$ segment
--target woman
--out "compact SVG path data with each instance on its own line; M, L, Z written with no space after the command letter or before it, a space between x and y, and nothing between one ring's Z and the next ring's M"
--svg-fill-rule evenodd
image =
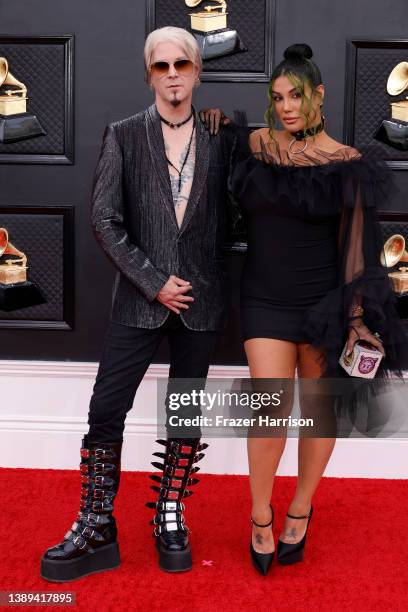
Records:
M294 379L296 369L300 379L318 379L325 375L338 375L338 359L346 341L349 354L358 338L366 340L384 354L381 373L398 371L406 361L407 346L403 329L394 308L394 297L386 274L379 261L382 240L375 209L388 189L387 170L362 153L335 140L326 133L322 110L325 92L319 69L312 60L313 53L309 46L301 44L289 47L284 54L284 60L274 69L269 86L270 105L266 115L269 126L255 131L237 147L237 158L231 178L232 192L243 210L248 232L248 248L241 286L241 315L245 349L252 379ZM252 515L251 555L256 568L263 574L267 574L274 555L275 546L272 532L273 510L270 504L275 476L287 439L284 432L280 437L248 437L248 446ZM299 471L297 485L278 542L278 560L285 565L302 560L308 524L313 512L312 499L335 445L334 437L299 437ZM274 128L276 119L283 127L282 131Z

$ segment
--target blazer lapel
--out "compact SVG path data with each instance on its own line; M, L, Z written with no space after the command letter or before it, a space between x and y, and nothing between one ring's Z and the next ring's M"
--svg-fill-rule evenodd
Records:
M193 181L189 198L181 226L180 233L181 233L185 230L193 215L200 198L207 179L209 160L209 132L206 130L197 113L195 113L196 123L196 156Z
M154 104L147 109L146 116L146 129L148 144L153 165L153 170L157 175L159 187L163 202L167 210L172 221L179 231L174 209L174 205L166 155L163 136L162 132L161 123L155 104Z

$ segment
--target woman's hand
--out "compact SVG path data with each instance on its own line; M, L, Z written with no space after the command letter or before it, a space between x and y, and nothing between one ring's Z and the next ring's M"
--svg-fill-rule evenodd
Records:
M215 108L208 109L200 109L199 114L201 120L206 126L206 127L210 132L210 134L215 135L218 133L220 124L223 125L228 125L231 121L223 112L221 109Z
M346 352L346 356L349 356L351 353L357 340L364 340L368 342L374 346L385 356L385 351L379 336L372 333L363 322L362 320L353 321L349 324L349 329Z

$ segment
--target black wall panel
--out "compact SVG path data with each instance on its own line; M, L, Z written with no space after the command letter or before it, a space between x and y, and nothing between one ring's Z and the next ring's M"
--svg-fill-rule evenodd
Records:
M98 361L110 307L113 270L93 238L89 221L89 205L92 176L106 123L132 114L151 104L154 95L143 82L143 49L145 33L145 4L143 0L71 0L67 2L20 0L16 2L0 0L0 35L75 35L74 84L75 165L70 166L0 164L0 205L74 206L75 211L75 327L73 331L0 329L0 359L48 359ZM276 0L275 62L281 59L283 50L293 42L306 42L312 46L327 88L325 107L328 131L333 137L341 140L343 136L346 38L407 38L408 3L404 0L344 0L340 3L323 0ZM220 106L229 114L237 107L246 109L250 122L261 123L267 103L265 83L203 83L196 93L196 106ZM229 327L220 341L216 362L235 364L244 362L239 335L237 302L239 275L244 255L230 253L227 258L231 287L231 319ZM396 171L400 192L397 198L388 204L390 209L408 212L408 206L405 194L408 190L408 172ZM156 362L168 360L164 345L157 356Z

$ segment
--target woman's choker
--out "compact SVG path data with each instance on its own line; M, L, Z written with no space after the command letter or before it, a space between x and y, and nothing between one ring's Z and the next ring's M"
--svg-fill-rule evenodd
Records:
M290 142L288 148L288 152L292 154L296 154L304 152L308 146L307 138L315 136L323 131L325 124L325 120L323 115L322 117L321 123L314 127L303 130L300 130L296 132L292 132L291 134L293 138ZM303 148L296 150L292 150L294 143L304 140L304 144Z
M321 132L323 131L325 123L324 117L322 117L322 119L321 123L314 127L303 130L300 130L296 132L292 132L291 134L294 138L297 141L306 140L306 138L310 137L315 136Z

